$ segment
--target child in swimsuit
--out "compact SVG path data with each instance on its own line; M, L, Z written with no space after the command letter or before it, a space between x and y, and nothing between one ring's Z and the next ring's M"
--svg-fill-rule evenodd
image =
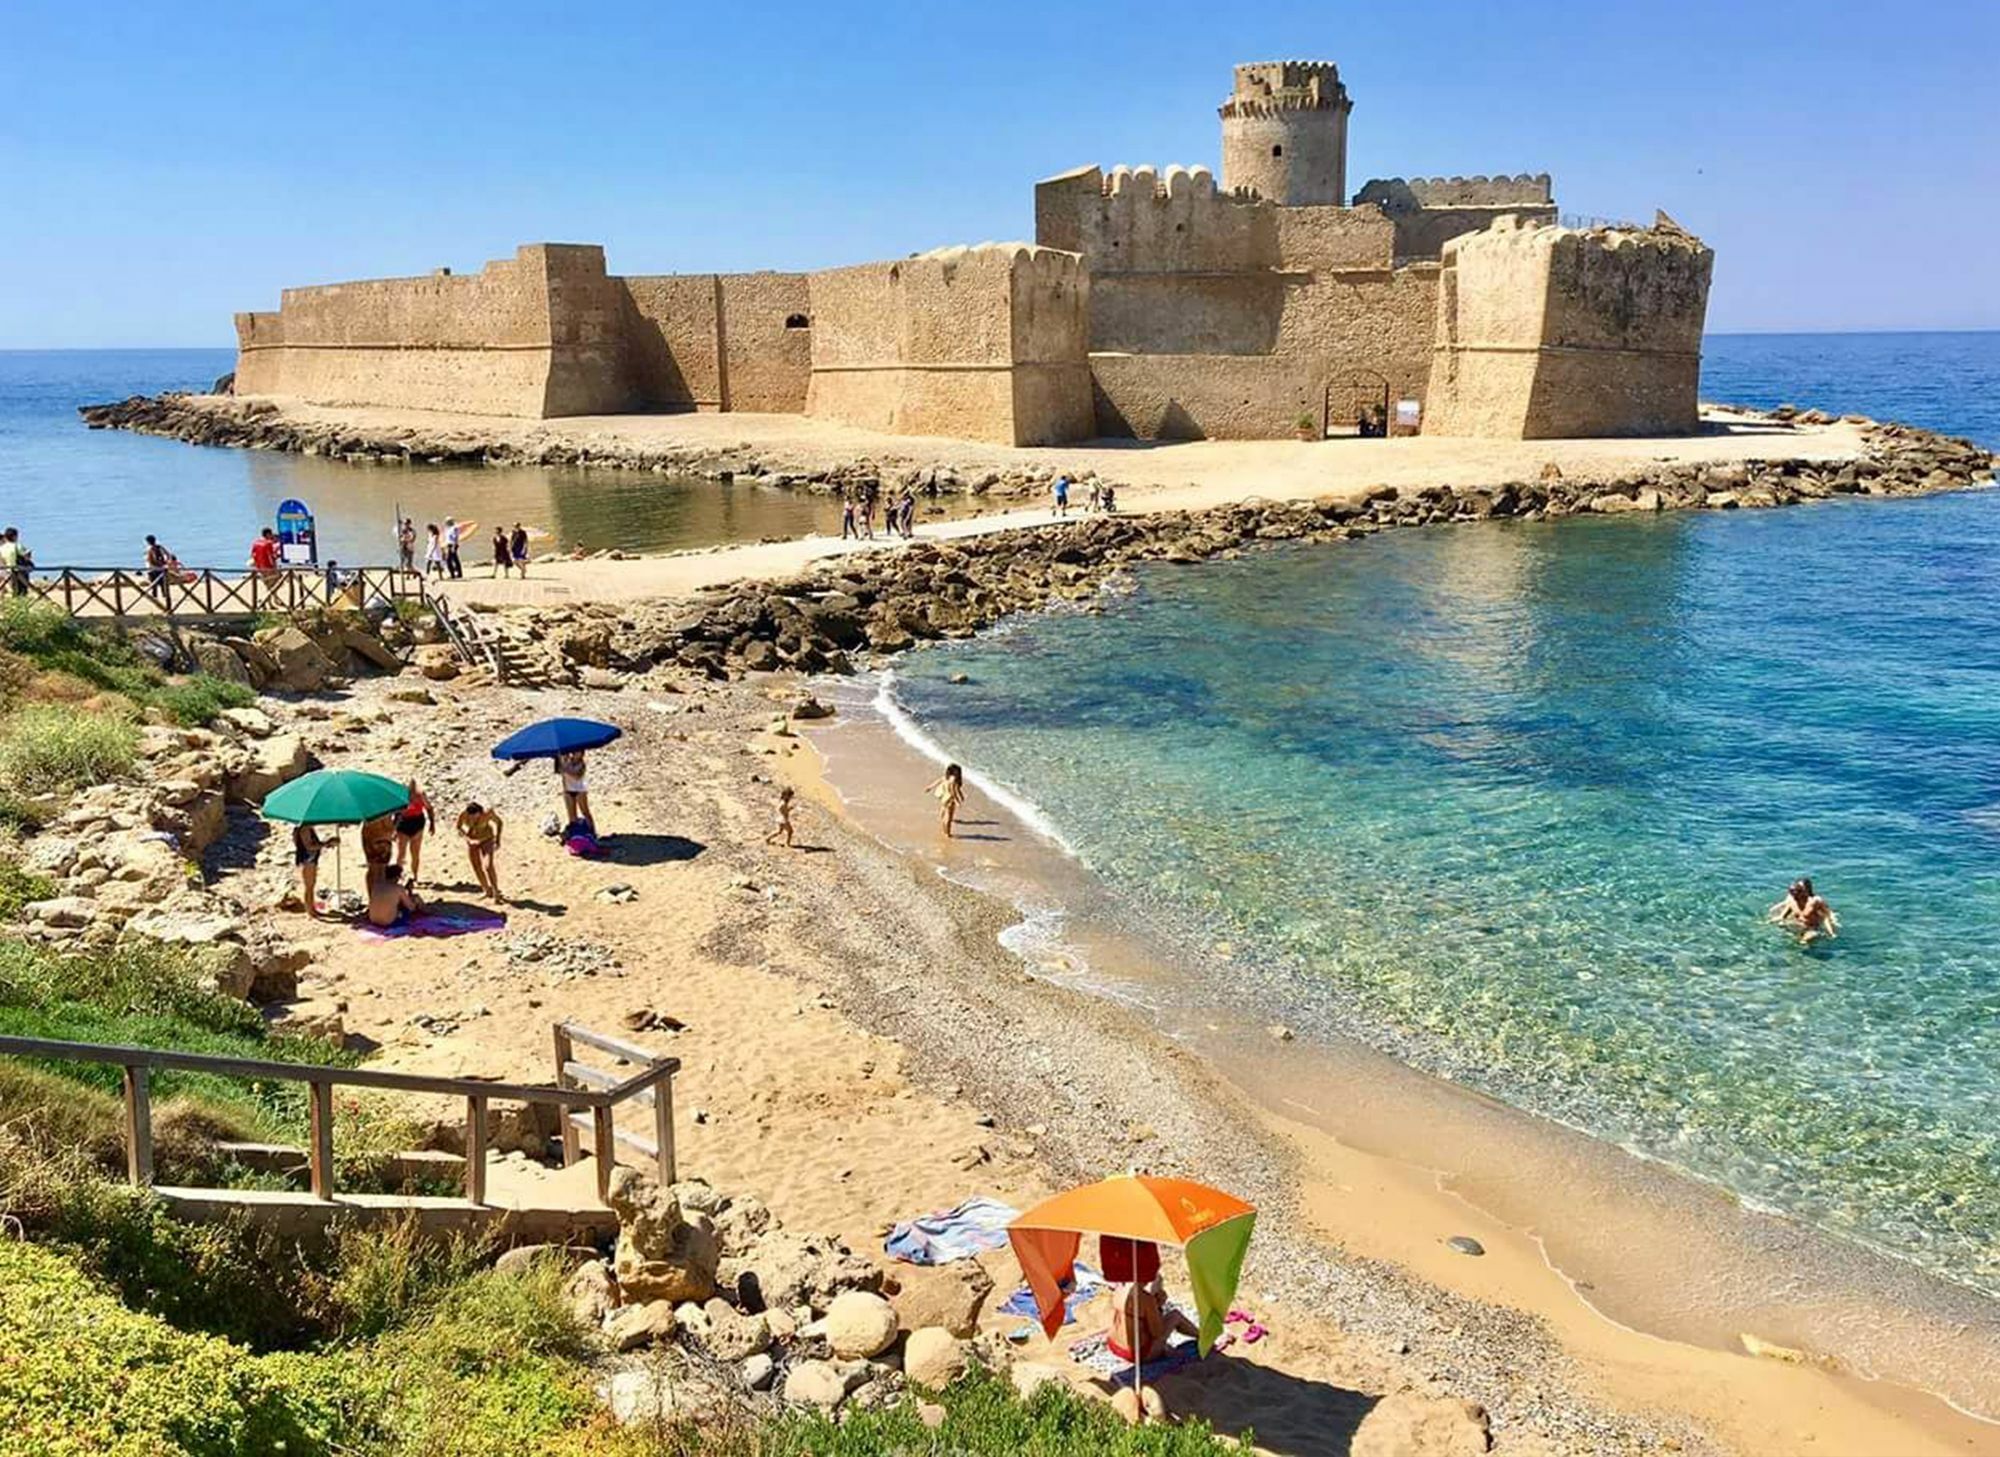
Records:
M791 813L795 792L791 786L781 789L777 810L777 824L766 837L765 844L769 845L781 841L787 848L794 844L794 830Z
M316 881L318 864L326 842L321 839L316 829L309 825L301 824L296 826L293 834L295 863L301 878L304 909L309 916L317 917L320 913L316 898Z
M963 772L960 766L954 763L948 765L943 775L926 788L926 792L935 795L939 802L941 827L948 838L953 835L956 814L964 799Z

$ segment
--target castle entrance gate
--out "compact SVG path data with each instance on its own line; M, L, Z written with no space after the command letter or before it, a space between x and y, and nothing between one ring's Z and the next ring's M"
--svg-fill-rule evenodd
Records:
M1329 380L1323 392L1322 426L1325 434L1333 436L1350 436L1360 434L1359 424L1365 411L1372 414L1380 429L1385 431L1390 415L1390 387L1386 376L1376 371L1363 368L1348 371Z

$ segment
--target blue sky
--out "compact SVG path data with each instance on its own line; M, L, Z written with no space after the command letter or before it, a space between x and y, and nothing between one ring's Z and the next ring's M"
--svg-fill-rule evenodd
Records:
M274 307L283 285L477 266L527 240L601 241L619 272L829 266L966 241L1032 236L1032 182L1077 164L1217 163L1217 117L1232 62L1296 56L1336 60L1353 97L1349 177L1550 170L1565 211L1645 219L1662 206L1717 247L1713 329L2000 328L2000 132L1989 97L2000 4L1754 3L1332 6L1320 3L981 4L524 4L162 5L8 0L0 25L0 347L233 344L232 311Z

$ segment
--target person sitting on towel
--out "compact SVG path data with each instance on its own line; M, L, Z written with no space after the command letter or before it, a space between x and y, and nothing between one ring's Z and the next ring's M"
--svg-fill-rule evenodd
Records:
M386 929L407 925L412 917L423 909L422 902L414 892L402 883L400 867L390 864L381 868L370 887L368 917L371 924Z
M1143 1360L1148 1362L1160 1359L1167 1351L1171 1339L1175 1334L1198 1335L1197 1327L1184 1313L1168 1304L1163 1283L1156 1273L1148 1283L1119 1285L1114 1292L1112 1313L1106 1332L1106 1347L1120 1360L1131 1362L1134 1358L1130 1348L1136 1311L1139 1347Z

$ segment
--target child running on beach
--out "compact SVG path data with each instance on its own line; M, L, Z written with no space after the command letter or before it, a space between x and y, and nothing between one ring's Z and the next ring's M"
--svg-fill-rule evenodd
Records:
M766 845L782 842L788 849L794 845L794 828L791 816L795 790L788 785L781 790L777 807L777 823L765 840Z
M953 837L956 815L965 798L962 768L955 763L948 765L943 775L927 787L925 792L934 795L939 801L941 826L946 837Z

